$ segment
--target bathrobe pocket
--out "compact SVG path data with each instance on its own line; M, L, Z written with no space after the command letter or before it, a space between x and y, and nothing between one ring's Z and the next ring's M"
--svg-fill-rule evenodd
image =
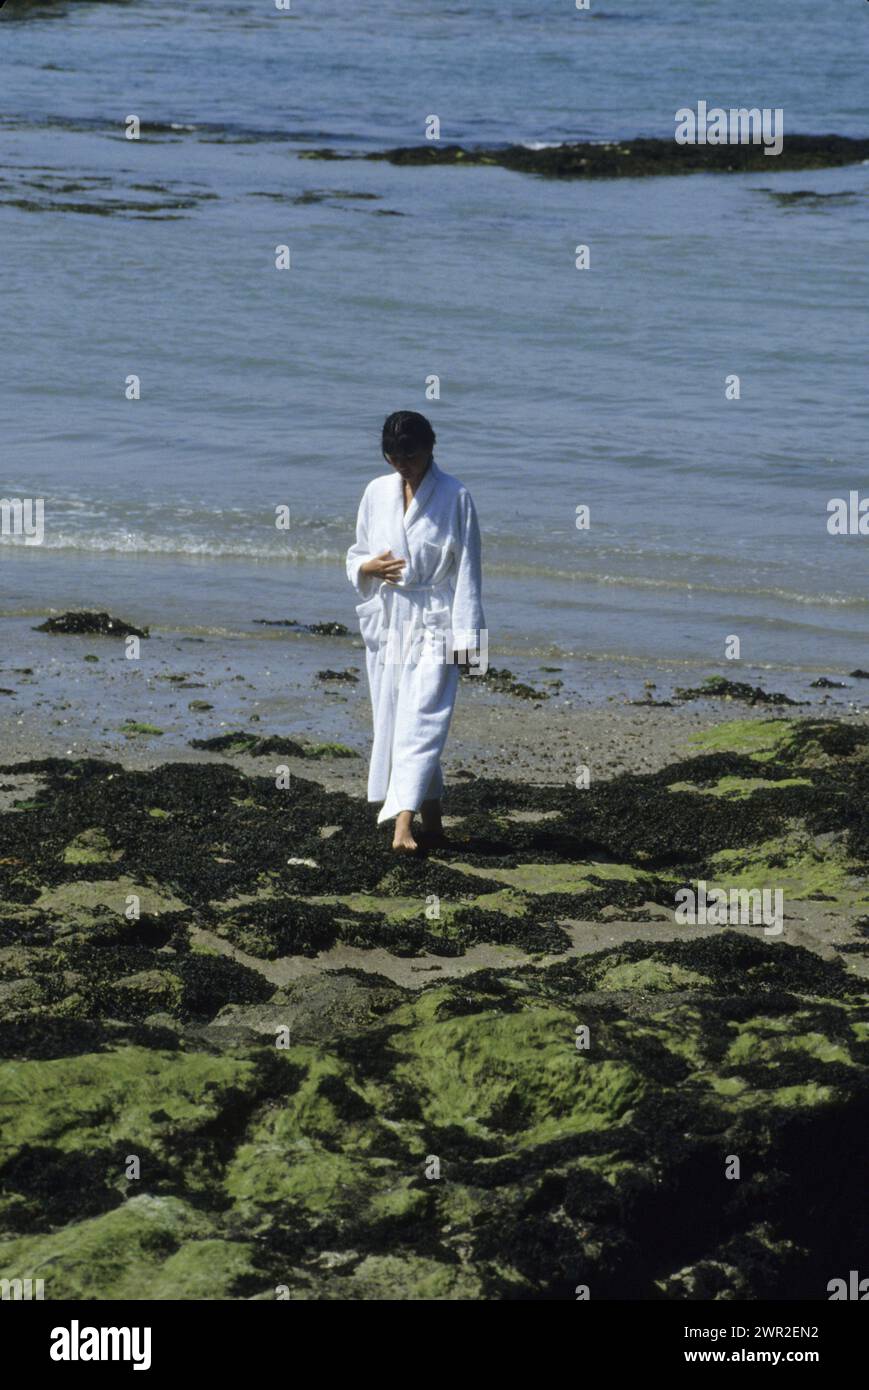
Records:
M382 621L382 605L379 593L372 598L356 606L356 612L359 620L361 636L367 648L374 650L378 650Z
M451 659L451 625L452 621L450 607L445 604L437 607L428 606L423 609L421 617L424 640L423 648L426 659L441 664L447 664Z

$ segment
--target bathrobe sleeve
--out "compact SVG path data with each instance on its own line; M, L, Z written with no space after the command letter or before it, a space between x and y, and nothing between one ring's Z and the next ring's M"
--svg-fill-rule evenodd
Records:
M481 595L481 544L479 526L474 505L469 493L463 489L458 501L458 534L457 567L452 608L452 638L455 649L475 649L480 647L480 633L485 627Z
M360 574L360 566L372 556L369 541L369 492L367 488L359 505L356 529L356 541L348 550L346 560L347 577L357 593L363 601L374 596L379 582L375 576Z

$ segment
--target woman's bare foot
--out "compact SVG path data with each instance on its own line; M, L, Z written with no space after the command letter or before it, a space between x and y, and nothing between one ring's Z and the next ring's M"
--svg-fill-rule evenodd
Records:
M418 845L413 833L413 811L402 811L396 816L394 835L392 847L395 851L407 853L415 853L418 849Z

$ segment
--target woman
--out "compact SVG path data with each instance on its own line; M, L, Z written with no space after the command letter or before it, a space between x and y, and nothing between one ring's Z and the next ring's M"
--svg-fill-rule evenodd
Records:
M485 624L481 605L480 536L474 505L463 484L440 470L433 459L435 434L428 420L417 412L399 411L389 416L382 427L382 453L394 472L376 478L366 488L358 512L356 541L347 554L347 574L362 601L357 605L373 710L374 738L368 781L368 800L383 802L377 823L395 818L393 849L406 852L418 850L412 819L419 810L426 844L442 842L441 802L443 779L440 762L456 698L460 665L481 649Z

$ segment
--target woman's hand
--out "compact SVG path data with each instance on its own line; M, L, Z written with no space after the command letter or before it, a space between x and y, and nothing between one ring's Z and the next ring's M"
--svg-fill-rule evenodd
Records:
M360 565L360 573L380 579L390 583L397 583L401 577L401 571L406 564L406 560L395 557L392 553L390 548L380 554L371 558Z

